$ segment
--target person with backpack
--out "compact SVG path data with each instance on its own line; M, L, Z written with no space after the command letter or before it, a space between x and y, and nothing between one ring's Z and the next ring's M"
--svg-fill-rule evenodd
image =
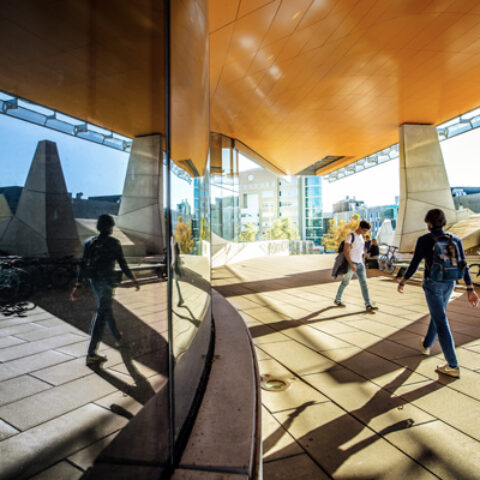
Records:
M365 304L367 312L372 313L379 308L372 305L369 294L366 275L366 268L364 263L365 247L364 235L366 235L371 228L371 224L365 220L361 220L357 229L349 234L343 243L343 249L341 244L338 251L342 250L348 265L348 270L343 277L342 281L339 286L334 302L337 306L346 307L342 300L343 292L348 285L355 272L360 284L362 294Z
M91 336L86 360L86 364L90 365L105 362L107 358L96 353L97 346L103 334L106 323L120 346L122 342L122 333L118 330L113 313L113 294L115 283L115 262L117 262L124 274L134 282L137 292L140 287L135 277L126 263L120 243L117 239L111 236L115 223L113 217L107 214L103 214L98 217L97 224L98 235L86 241L84 247L76 284L71 294L71 300L75 301L79 296L84 279L88 279L97 300L97 308L91 324L90 335Z
M410 277L415 273L422 259L425 260L423 287L430 314L430 323L425 338L420 340L422 354L429 355L430 349L436 340L437 334L447 364L437 366L436 371L454 378L460 378L460 372L453 339L450 329L446 311L449 299L454 289L457 280L463 278L467 286L468 300L474 308L480 306L480 299L473 287L472 281L466 261L463 245L459 237L444 232L443 228L446 224L446 218L443 211L439 209L433 209L428 211L424 219L430 232L418 238L412 260L397 288L399 293L403 293L405 284Z

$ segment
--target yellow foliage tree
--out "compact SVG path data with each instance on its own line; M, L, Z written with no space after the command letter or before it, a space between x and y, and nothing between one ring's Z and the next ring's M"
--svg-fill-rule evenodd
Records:
M329 229L326 235L322 239L322 243L327 251L337 251L339 246L341 242L345 240L349 233L354 231L358 228L360 220L360 214L355 213L348 222L340 220L337 225L334 219L329 219Z
M179 216L178 221L175 232L175 239L178 244L180 251L185 254L191 253L194 247L194 240L192 234L191 221L187 224L183 221L183 217Z
M258 230L251 222L247 222L244 227L242 231L238 236L238 240L241 242L253 242L256 240L256 236L258 232Z

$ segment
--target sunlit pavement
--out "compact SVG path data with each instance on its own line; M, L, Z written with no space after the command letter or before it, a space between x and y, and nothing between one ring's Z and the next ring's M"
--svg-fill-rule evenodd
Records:
M334 307L333 300L338 284L329 277L333 256L268 257L246 261L216 269L213 276L216 287L240 312L249 327L256 346L261 375L287 380L292 386L283 392L262 391L264 479L424 479L431 478L454 479L480 479L480 311L469 307L462 289L454 293L448 310L461 368L461 379L455 380L436 374L435 366L445 362L437 342L429 358L419 354L419 340L425 333L430 319L420 284L407 284L404 295L398 294L391 278L377 275L369 279L371 297L380 309L373 315L365 312L358 282L354 279L343 295L347 308Z
M13 479L28 478L40 471L38 478L59 480L80 478L102 450L166 381L167 362L166 303L165 299L166 283L143 285L139 293L132 288L118 288L114 301L114 310L120 330L124 332L125 345L120 348L114 346L113 338L106 333L98 351L109 358L100 368L93 370L85 365L89 326L95 304L91 292L87 289L73 305L69 300L69 291L51 291L39 298L37 307L23 316L0 316L0 479Z

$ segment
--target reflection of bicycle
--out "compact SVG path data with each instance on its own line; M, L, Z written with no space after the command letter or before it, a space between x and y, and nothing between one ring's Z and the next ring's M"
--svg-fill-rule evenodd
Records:
M388 250L387 250L386 254L380 256L378 261L379 263L379 270L383 271L384 270L391 275L395 270L398 260L394 253L398 251L398 247L394 246L388 246Z
M33 294L34 288L29 273L23 269L18 267L15 259L4 259L0 264L0 307L3 313L9 314L18 313L32 308L35 306L26 300Z

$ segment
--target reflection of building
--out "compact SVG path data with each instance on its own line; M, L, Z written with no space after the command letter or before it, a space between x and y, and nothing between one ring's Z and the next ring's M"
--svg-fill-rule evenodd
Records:
M259 237L265 234L266 230L272 227L274 221L279 215L279 201L278 180L276 175L262 168L245 171L239 173L240 205L240 219L242 230L246 223L252 223L258 230Z
M310 176L301 178L302 184L302 208L301 212L304 214L304 218L302 234L302 239L308 240L312 240L316 246L321 245L321 238L327 230L324 229L322 206L322 190L321 177L315 176Z
M268 171L260 168L239 173L239 185L241 197L241 222L242 226L249 222L253 224L259 230L259 237L265 234L266 229L272 228L274 220L279 217L291 218L293 223L297 228L302 239L314 241L315 244L319 244L323 232L321 190L321 177L307 176L279 177Z
M102 196L90 197L87 199L83 199L81 193L77 193L76 197L72 199L73 214L75 218L85 218L96 219L101 214L108 213L106 214L117 215L118 213L121 199L121 195Z
M451 189L455 207L457 210L461 208L467 208L471 210L476 213L480 213L480 187L452 187Z

